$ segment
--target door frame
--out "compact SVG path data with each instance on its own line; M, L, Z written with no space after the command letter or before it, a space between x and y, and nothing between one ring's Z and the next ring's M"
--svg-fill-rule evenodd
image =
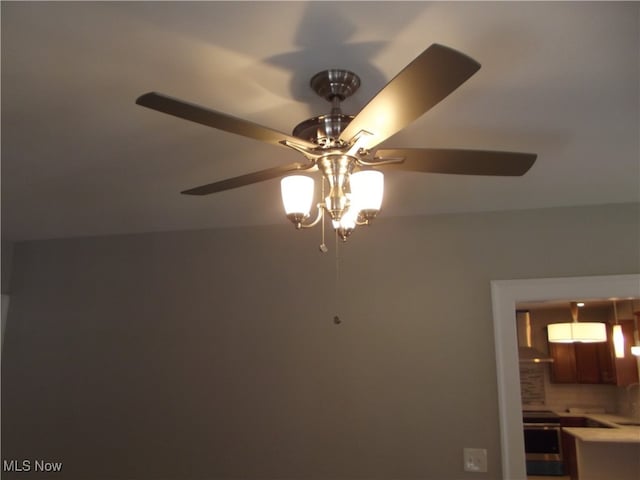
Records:
M522 410L515 312L517 302L524 302L552 300L588 300L638 297L640 293L640 274L506 280L492 280L491 286L499 410L502 468L502 478L510 480L526 480L526 476L522 416Z

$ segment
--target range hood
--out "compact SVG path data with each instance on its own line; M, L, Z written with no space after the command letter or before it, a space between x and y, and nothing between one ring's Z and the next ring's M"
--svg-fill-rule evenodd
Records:
M519 359L520 363L550 363L555 360L544 353L532 346L532 338L530 312L526 310L517 310L516 315L518 343Z

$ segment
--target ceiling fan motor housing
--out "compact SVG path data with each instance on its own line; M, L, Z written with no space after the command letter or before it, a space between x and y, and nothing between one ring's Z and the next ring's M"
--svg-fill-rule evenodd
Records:
M351 71L339 69L328 69L315 74L310 81L310 86L319 96L332 103L332 110L330 114L313 117L298 124L293 131L294 136L320 145L333 146L334 142L355 116L345 115L340 111L340 103L357 91L360 85L360 78Z
M292 133L295 137L321 145L333 146L330 141L338 139L341 133L354 117L340 113L330 113L332 114L323 115L311 118L302 122L295 127Z

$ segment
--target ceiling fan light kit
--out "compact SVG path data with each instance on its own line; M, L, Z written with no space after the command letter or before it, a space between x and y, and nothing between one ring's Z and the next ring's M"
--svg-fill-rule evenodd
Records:
M349 181L350 191L331 189L336 193L325 196L324 201L317 204L318 214L315 219L309 223L302 223L310 217L314 188L314 178L302 175L293 175L285 177L281 180L281 192L286 215L297 229L313 227L323 219L325 211L330 213L333 227L341 239L345 241L357 225L368 225L379 212L382 201L384 186L384 176L381 172L374 170L363 170L350 174Z
M359 89L361 79L350 70L332 69L319 72L311 78L310 86L317 94L331 103L331 112L300 122L290 135L220 112L214 111L155 92L142 95L135 101L139 105L231 133L295 150L307 160L246 174L183 191L186 195L205 195L281 177L281 190L286 215L298 229L312 227L329 215L337 235L345 241L356 226L370 223L380 210L385 180L379 169L470 175L519 176L527 172L536 160L536 154L454 149L404 148L376 148L384 141L417 119L460 86L480 68L480 64L469 57L448 47L432 44L388 83L355 116L343 114L339 104ZM307 224L313 200L314 180L301 172L321 172L323 198L317 204L318 216ZM330 191L324 196L325 183Z
M297 228L301 228L301 224L309 215L313 201L314 187L314 182L311 177L300 175L292 175L283 178L281 181L281 190L284 208L287 216L296 226Z

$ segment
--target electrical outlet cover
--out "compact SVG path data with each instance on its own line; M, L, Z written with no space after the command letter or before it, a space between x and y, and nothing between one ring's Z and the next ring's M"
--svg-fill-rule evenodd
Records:
M470 472L487 472L487 450L480 448L463 448L463 454L464 470Z

